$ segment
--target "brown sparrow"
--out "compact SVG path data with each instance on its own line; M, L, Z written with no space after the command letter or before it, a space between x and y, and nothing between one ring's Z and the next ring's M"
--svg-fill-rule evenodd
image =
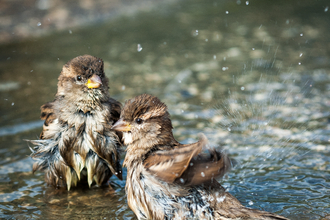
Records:
M117 134L111 127L119 118L121 109L121 104L117 101L111 98L108 91L108 80L104 73L102 60L98 58L88 55L84 55L73 59L63 66L61 73L58 79L58 89L54 101L44 104L41 108L41 119L44 120L43 130L40 135L40 140L29 140L35 145L32 151L31 157L36 160L33 166L33 171L41 170L45 172L45 179L47 183L56 187L62 187L66 186L68 190L82 180L87 180L89 187L94 181L98 186L107 182L110 177L114 174L121 179L122 175L121 167L119 163L120 159L119 148L121 144Z
M197 143L182 145L173 138L170 116L167 110L167 106L154 96L144 94L127 101L124 106L119 120L113 125L112 129L123 132L123 139L127 147L127 153L123 165L127 167L126 193L129 206L139 219L264 219L287 219L276 214L244 207L236 198L226 191L215 179L224 175L231 167L231 162L227 155L207 147L207 139L203 134Z

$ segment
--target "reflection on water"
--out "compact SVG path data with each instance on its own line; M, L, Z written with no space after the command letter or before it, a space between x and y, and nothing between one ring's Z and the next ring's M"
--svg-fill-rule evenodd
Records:
M328 1L307 1L279 1L224 1L181 1L153 12L142 13L129 18L120 18L96 26L54 34L48 37L33 39L20 43L1 46L0 122L0 214L1 218L66 219L133 219L134 215L127 206L124 189L125 181L120 181L113 177L110 181L110 185L103 188L75 189L69 192L54 189L45 185L41 173L31 174L33 160L28 157L30 153L27 143L22 139L34 139L40 134L39 107L52 99L56 91L57 78L63 64L75 56L89 54L101 57L105 62L105 71L110 80L110 93L121 102L136 95L147 92L158 96L168 104L173 119L174 133L178 140L184 143L196 141L198 132L204 132L212 143L220 145L237 161L237 165L221 183L246 206L274 212L293 219L320 219L329 217L330 162L329 141L330 134L329 115L330 80L329 67L329 12L325 11Z

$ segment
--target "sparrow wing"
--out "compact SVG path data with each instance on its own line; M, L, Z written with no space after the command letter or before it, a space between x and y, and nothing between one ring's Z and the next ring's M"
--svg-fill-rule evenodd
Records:
M40 139L45 139L44 134L45 129L56 119L56 115L53 107L54 105L54 100L53 102L49 102L41 106L41 114L40 116L41 120L44 120L43 130L40 135Z
M111 111L110 113L112 117L112 122L109 123L113 123L111 125L115 124L119 119L120 117L122 107L121 103L114 99L110 98L109 99L109 103L111 103ZM122 139L122 132L117 131L113 131L116 133L121 144L123 144Z
M202 152L203 148L205 149L208 144L207 138L203 135L201 135L200 140L196 143L185 145L180 145L169 150L160 150L153 152L145 159L144 163L145 169L162 180L169 183L176 183L186 185L196 185L201 184L210 180L213 178L222 176L230 169L231 165L230 161L227 155L216 151L215 149L209 149L208 152Z
M111 105L111 110L110 114L111 114L113 120L113 124L117 121L119 120L122 106L121 103L116 100L112 98L109 98L109 102Z

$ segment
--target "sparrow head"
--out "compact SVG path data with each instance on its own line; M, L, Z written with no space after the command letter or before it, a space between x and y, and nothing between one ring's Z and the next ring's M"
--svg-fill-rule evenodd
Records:
M151 148L156 145L162 144L166 144L170 143L174 140L172 132L172 126L170 118L170 115L167 110L167 106L156 97L148 94L144 94L136 97L125 102L119 121L113 125L112 129L123 132L124 143L128 145L133 143L135 147L140 148Z
M89 55L82 55L84 56L79 56L71 60L63 66L62 71L58 79L58 95L66 95L72 93L78 94L85 93L95 96L103 93L107 93L108 89L108 80L104 73L104 68L103 61L96 57Z

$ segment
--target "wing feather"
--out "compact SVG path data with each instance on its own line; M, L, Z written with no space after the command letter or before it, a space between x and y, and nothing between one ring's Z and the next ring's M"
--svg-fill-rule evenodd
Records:
M209 149L208 152L202 152L203 149L207 150L208 140L204 135L201 135L200 140L196 143L185 145L179 145L172 148L173 149L159 150L152 152L144 161L144 165L145 169L163 181L170 183L174 183L186 185L198 185L211 180L214 178L223 176L231 167L231 162L227 155L214 149Z

